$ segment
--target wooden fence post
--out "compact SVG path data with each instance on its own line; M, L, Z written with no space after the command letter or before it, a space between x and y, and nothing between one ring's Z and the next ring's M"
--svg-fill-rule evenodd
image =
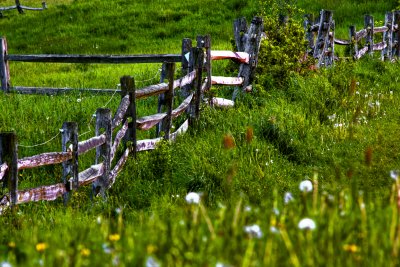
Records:
M14 132L2 132L0 135L0 166L3 162L8 164L8 169L6 175L3 179L4 179L3 184L3 188L8 186L10 197L10 201L12 208L17 204L18 176L18 152L17 137Z
M168 80L168 90L165 94L165 102L166 112L167 114L162 123L162 130L164 133L164 139L169 140L170 134L170 130L172 126L172 111L173 109L174 91L173 85L174 83L175 63L167 63L166 65Z
M254 17L248 30L247 35L244 51L249 54L249 64L242 64L240 65L238 77L242 77L244 79L242 85L242 91L251 91L251 85L255 75L255 69L257 65L258 61L258 54L261 42L261 38L263 30L263 19L260 17ZM233 95L233 100L235 100L239 92L239 88L235 88Z
M350 45L350 54L354 59L358 54L358 44L356 36L356 27L355 25L351 25L349 28L349 35L351 44Z
M192 40L188 38L184 38L182 41L182 51L181 53L182 57L181 68L182 76L184 76L193 71L193 64L191 67L190 63L191 59L190 58L194 56L191 53L192 44ZM184 99L188 97L190 93L191 89L191 85L190 84L182 87L180 91L181 95Z
M163 93L158 96L158 100L157 113L161 113L165 104L165 93ZM162 65L160 79L160 83L163 83L167 74L167 68L166 63L165 61ZM159 137L160 133L162 131L163 125L162 127L163 121L160 121L156 126L156 136Z
M320 67L329 63L329 59L326 58L326 53L328 49L329 45L329 35L332 23L333 12L328 10L322 10L320 14L320 20L317 39L316 40L316 44L314 50L314 58L317 58L318 60L317 66Z
M128 122L128 129L125 135L124 139L125 143L125 148L127 142L131 142L131 152L134 158L136 155L136 148L137 144L136 133L136 103L135 86L135 82L133 77L129 76L124 76L120 78L121 89L121 93L122 97L129 95L130 104L124 118L124 122L127 118L132 120Z
M1 87L4 92L9 92L10 82L9 65L7 59L6 61L6 57L8 53L7 46L7 42L5 37L0 38L0 67L1 83Z
M23 8L22 8L19 0L15 0L16 6L17 9L20 14L23 14L24 13Z
M367 32L367 36L365 38L366 45L368 46L368 52L371 57L373 55L374 39L374 20L373 16L367 15L365 15L364 18L364 28L365 28Z
M311 28L313 25L314 19L312 14L308 14L304 15L304 21L303 26L305 31L306 37L306 39L308 42L306 50L306 54L308 55L312 55L314 50L314 34Z
M393 14L393 26L396 25L397 25L397 29L394 31L393 32L392 41L394 45L392 45L392 56L396 56L398 59L400 56L400 33L399 35L400 27L400 11L394 11Z
M205 57L204 69L206 70L207 75L206 79L207 78L206 86L204 90L206 91L210 90L211 86L212 67L211 62L211 39L210 35L206 35L204 36L197 36L197 47L200 48L204 48L206 56Z
M243 17L243 18L236 19L234 22L234 36L236 45L238 52L242 52L245 51L245 46L247 39L247 25L246 18Z
M193 60L193 64L197 73L196 72L196 77L193 83L194 85L192 90L195 90L194 95L194 96L189 107L189 125L192 126L196 123L195 122L199 117L200 111L200 107L202 82L203 63L204 61L204 53L202 48L192 48Z
M62 178L63 182L66 186L67 192L63 196L65 206L70 198L70 191L75 190L79 187L78 157L78 124L75 122L64 122L62 126L62 151L67 153L70 148L69 144L72 145L72 159L69 160L62 163L63 170L63 174ZM72 183L70 178L72 175Z
M383 42L386 43L386 47L382 50L382 55L381 53L382 60L389 59L387 60L391 60L392 58L392 45L393 45L392 41L394 25L393 24L394 19L393 18L393 12L387 12L385 15L385 25L388 29L387 31L383 33Z
M109 179L108 179L111 166L111 155L112 137L112 117L110 109L99 108L96 112L96 127L95 132L96 136L100 136L103 129L106 138L104 144L100 146L96 147L96 156L95 165L103 162L104 170L103 175L99 179L94 182L92 187L94 196L100 193L100 195L105 199L105 192L109 185Z

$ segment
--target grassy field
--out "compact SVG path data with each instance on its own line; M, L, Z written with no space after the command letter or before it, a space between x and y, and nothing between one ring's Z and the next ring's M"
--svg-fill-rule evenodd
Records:
M204 106L198 126L172 144L164 143L155 151L140 153L136 160L130 158L108 194L107 202L99 199L90 200L88 187L75 192L66 208L61 201L24 204L0 216L0 266L287 266L398 266L400 248L399 163L400 99L397 80L399 63L382 62L375 58L366 58L358 62L339 62L332 68L309 72L304 75L292 72L285 88L263 88L265 93L242 96L233 109L214 109ZM211 33L214 49L231 49L232 20L241 16L251 17L259 12L260 7L257 1L208 1L184 3L177 1L70 1L47 1L48 10L20 15L15 11L4 12L5 17L0 20L0 33L7 37L10 53L136 54L141 53L180 53L181 38ZM97 108L105 105L115 111L120 97L75 92L58 96L32 96L0 93L0 131L16 130L19 138L19 157L60 150L60 137L44 145L32 147L56 136L63 122L69 120L78 122L81 133L93 134L92 115ZM135 76L139 87L157 82L159 64L113 66L99 65L12 63L11 80L14 85L89 88L116 88L120 76L128 74ZM378 16L397 7L395 1L352 1L297 1L300 8L315 13L321 8L334 10L338 31L346 32L349 23L362 23L364 13L371 11ZM20 171L19 187L24 188L60 182L61 165ZM138 105L139 116L156 112L156 100L150 99ZM93 163L94 154L80 158L81 170ZM224 75L224 63L215 66L216 73ZM40 1L21 1L25 5L40 6ZM228 96L232 88L215 92L223 96ZM143 132L138 136L145 138L154 136L154 132ZM1 6L11 5L14 1L2 1Z

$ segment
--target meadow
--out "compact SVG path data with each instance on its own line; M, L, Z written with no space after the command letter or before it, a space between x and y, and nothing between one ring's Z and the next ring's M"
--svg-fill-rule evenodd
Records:
M23 204L0 216L0 266L310 266L398 266L400 247L400 153L397 145L400 141L398 70L399 63L381 62L377 56L356 61L338 61L333 68L302 72L291 72L282 87L257 85L254 93L241 96L233 109L220 109L203 106L198 125L174 143L163 142L155 151L139 153L136 159L130 158L105 199L90 197L90 188L83 188L75 193L66 207L61 200ZM248 20L268 7L269 1L157 1L58 1L49 1L47 10L19 15L17 11L4 12L0 22L0 34L6 36L10 54L49 53L104 54L179 53L182 38L210 33L214 49L232 49L232 21L244 15ZM120 95L95 95L78 91L63 95L49 96L10 94L0 93L0 131L16 131L19 141L19 157L61 150L60 138L56 137L63 122L70 120L78 122L80 134L91 136L94 131L93 114L98 107L106 106L115 112L120 100ZM158 82L160 65L154 64L118 65L82 64L50 64L13 62L10 66L12 85L88 88L117 88L121 75L134 75L138 88ZM394 1L337 1L317 1L305 0L292 3L308 13L316 13L322 8L335 10L337 32L345 34L350 23L363 23L363 15L370 12L382 21L385 12L396 9L400 4ZM61 178L61 165L20 171L19 184L20 189L58 182ZM146 115L156 112L156 99L149 99L138 104L138 114ZM217 75L227 75L233 66L218 62L213 69ZM229 98L234 88L213 88L213 94ZM93 153L80 158L80 169L92 165ZM27 6L40 6L40 1L20 0ZM154 132L141 132L139 139L154 137ZM12 5L13 1L1 1L1 6ZM301 20L301 13L294 16Z

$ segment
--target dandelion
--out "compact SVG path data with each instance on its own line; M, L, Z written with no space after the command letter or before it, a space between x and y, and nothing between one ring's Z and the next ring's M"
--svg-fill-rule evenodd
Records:
M199 194L194 192L191 192L187 194L185 198L187 203L190 204L199 204L200 202L200 196Z
M306 229L307 230L314 230L316 228L316 224L315 223L312 219L308 218L305 218L301 220L298 224L298 228L302 230Z
M299 187L300 191L305 192L311 192L313 190L313 186L311 181L309 180L304 180L300 183Z
M347 244L343 245L343 250L349 252L354 253L358 251L360 249L354 244Z
M391 170L390 172L390 176L393 180L397 181L399 176L400 171L398 170Z
M292 201L294 200L294 198L291 192L286 192L284 195L284 203L287 204Z
M246 226L245 225L244 230L250 237L261 238L263 234L260 227L258 225L254 224L255 225Z
M145 266L148 267L159 267L161 266L160 263L159 263L151 256L149 256L146 261L146 262Z
M79 103L83 100L80 98L78 98L77 101Z
M5 261L4 261L0 263L0 267L12 267L12 266L9 262Z
M38 252L42 252L48 248L48 245L45 243L41 242L41 243L36 244L36 249Z
M116 241L120 240L120 235L118 234L113 234L109 235L109 240L113 242Z
M8 244L8 247L11 248L15 248L16 246L15 242L14 241L10 241Z
M88 257L91 253L90 249L86 248L81 249L81 252L80 252L83 257Z

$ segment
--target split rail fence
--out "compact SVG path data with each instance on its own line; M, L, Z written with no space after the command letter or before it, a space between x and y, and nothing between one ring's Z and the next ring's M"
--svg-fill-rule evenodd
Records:
M2 12L5 11L10 10L17 9L20 14L24 13L24 10L37 11L42 11L46 9L47 9L47 7L46 2L42 2L42 6L41 8L31 7L25 6L20 3L20 0L15 0L15 5L6 7L0 7L0 17L4 16L3 15Z
M80 187L91 184L93 193L104 197L106 190L110 188L130 155L135 157L137 152L155 149L158 142L162 140L174 140L196 122L200 114L200 106L204 92L210 89L212 85L230 85L237 86L236 92L247 91L251 85L257 63L258 53L262 32L263 22L261 18L255 17L248 28L245 19L239 19L234 22L234 31L238 52L211 50L211 40L209 35L197 37L197 44L194 48L190 39L183 39L181 55L97 56L61 55L9 55L5 38L1 40L1 54L0 61L2 90L7 93L11 92L51 94L73 90L61 88L11 87L10 81L8 61L81 63L158 63L163 63L161 83L136 90L134 78L125 75L120 79L121 89L121 102L113 117L109 109L100 108L96 112L96 123L95 136L83 141L78 141L78 125L74 122L65 122L61 128L62 152L50 152L19 159L17 137L15 132L0 132L0 180L9 191L0 200L0 215L10 207L27 202L44 200L51 201L62 196L66 204L72 192ZM58 183L29 189L18 190L18 170L60 163L63 167L62 178ZM212 60L231 59L240 63L238 77L228 77L212 76ZM155 95L159 95L158 113L137 118L136 107L137 100ZM95 164L79 173L79 157L91 149L96 149ZM157 139L136 140L136 130L148 130L157 125ZM188 117L175 132L171 133L172 120L185 113ZM216 105L229 106L234 105L232 100L213 98L210 102ZM177 108L173 109L174 96L178 87L184 99ZM183 77L174 80L176 62L181 62ZM124 152L112 167L117 150L122 143ZM168 83L163 82L164 77L168 79ZM109 91L102 89L93 89L97 91ZM159 136L162 131L164 136Z
M380 51L381 55L381 60L393 60L400 57L400 36L399 32L400 18L400 11L387 12L385 15L385 21L383 26L375 26L373 16L365 15L364 20L364 28L356 32L356 26L353 25L349 27L349 40L335 38L335 22L333 19L333 11L322 10L316 21L313 20L313 16L309 14L305 16L304 26L306 33L306 37L308 41L308 54L318 59L317 67L325 66L329 66L333 64L335 58L334 54L335 44L338 45L350 46L350 54L353 59L357 60L367 54L372 56L375 51ZM375 35L382 32L382 41L375 43L376 38Z

